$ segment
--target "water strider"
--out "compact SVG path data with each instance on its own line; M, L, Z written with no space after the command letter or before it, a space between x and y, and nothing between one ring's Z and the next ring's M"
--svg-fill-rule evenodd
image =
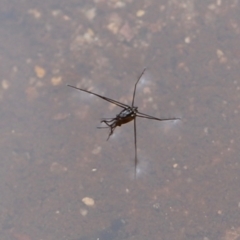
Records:
M137 139L136 118L138 117L143 118L160 121L163 121L176 120L181 118L165 118L161 119L138 111L138 107L134 106L135 95L136 93L136 88L139 81L143 75L146 69L145 67L135 84L133 94L132 102L130 106L126 104L122 103L110 98L103 96L100 95L84 89L69 85L66 86L68 86L76 89L96 96L115 105L119 106L123 110L113 118L103 118L100 123L104 123L107 125L104 127L97 127L100 128L109 128L110 130L107 140L109 139L109 138L113 133L116 127L120 126L134 120L134 134L135 154L135 158L134 162L135 166L135 178L136 176L136 171L138 162L137 153Z

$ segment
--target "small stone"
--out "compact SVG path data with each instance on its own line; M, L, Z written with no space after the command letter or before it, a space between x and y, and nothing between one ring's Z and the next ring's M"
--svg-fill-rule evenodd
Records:
M173 168L177 168L178 166L178 164L173 164Z
M144 10L141 10L137 11L136 15L137 17L141 17L145 15L145 11Z
M53 77L51 80L52 85L55 86L59 85L62 81L62 77L58 76L60 77Z
M90 21L94 19L96 15L96 8L93 8L89 9L87 12L86 10L85 16L89 19L87 20L91 20Z
M30 9L28 12L29 14L33 16L37 19L39 19L41 16L41 12L40 12L36 9Z
M93 149L92 153L95 155L99 154L101 152L102 148L99 146L97 146L97 147Z
M53 162L51 166L50 165L50 170L51 172L59 174L67 171L68 169L64 166L56 162Z
M90 206L90 207L95 205L95 203L93 199L89 197L86 197L82 199L82 201L85 205Z
M89 212L85 209L80 209L80 213L82 216L86 216L88 213Z
M2 87L5 91L6 90L9 88L9 82L5 79L3 79L2 82Z
M35 72L38 78L43 78L44 77L46 73L45 69L39 66L35 66Z

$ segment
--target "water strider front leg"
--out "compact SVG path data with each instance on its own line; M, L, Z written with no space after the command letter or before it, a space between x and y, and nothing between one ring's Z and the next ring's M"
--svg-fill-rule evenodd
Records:
M109 129L110 127L110 132L107 139L108 142L108 140L113 133L115 129L118 125L116 123L116 119L112 119L110 120L102 120L101 123L105 123L108 127Z

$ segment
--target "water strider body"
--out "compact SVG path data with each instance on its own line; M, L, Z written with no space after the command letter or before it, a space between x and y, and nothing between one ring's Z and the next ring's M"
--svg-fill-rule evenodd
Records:
M138 111L138 107L134 106L134 103L136 91L136 87L139 81L143 75L146 69L145 67L135 84L133 94L132 102L131 106L128 105L98 94L92 92L85 89L74 87L76 86L66 85L68 86L76 89L96 96L104 100L109 102L122 108L122 111L113 118L103 118L100 123L105 123L107 127L97 127L100 128L109 128L110 130L107 140L109 139L109 138L113 133L116 127L120 127L121 125L125 124L134 120L134 133L135 155L135 162L134 160L135 168L135 178L136 176L136 172L138 160L137 155L137 147L136 126L136 118L138 117L143 118L160 121L161 121L177 120L181 118L165 118L161 119Z

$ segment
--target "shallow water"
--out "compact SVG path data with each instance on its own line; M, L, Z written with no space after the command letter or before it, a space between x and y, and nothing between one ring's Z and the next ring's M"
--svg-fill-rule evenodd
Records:
M239 79L240 33L239 4L236 0L211 2L197 1L99 1L89 2L72 0L67 2L53 0L45 3L34 1L1 1L0 6L1 25L0 29L1 81L0 98L1 130L0 187L1 197L0 238L8 240L55 239L89 240L94 239L163 239L206 240L215 239L234 240L240 237L239 146L239 96L240 86ZM102 118L115 116L121 109L97 98L67 87L66 84L82 87L127 104L131 103L134 84L144 67L148 68L137 88L135 105L143 112L161 118L180 117L181 121L165 122L137 119L138 162L137 179L134 179L134 139L132 122L116 129L112 137L107 141L108 129L97 129Z

